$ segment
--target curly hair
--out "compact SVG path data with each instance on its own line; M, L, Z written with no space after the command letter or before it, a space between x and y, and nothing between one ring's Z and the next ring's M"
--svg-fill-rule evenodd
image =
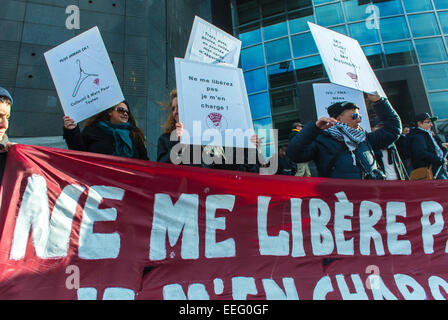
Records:
M168 110L167 118L163 125L162 124L163 132L164 134L169 133L170 133L174 130L175 130L176 121L173 116L172 107L172 103L175 98L177 98L177 89L173 89L170 93L170 101L163 104L164 108Z
M127 107L129 111L129 117L130 129L129 127L131 139L135 139L134 138L143 143L146 143L146 139L143 130L139 129L137 125L136 121L131 112L130 106L128 102L126 101L122 101ZM101 121L109 121L110 117L109 113L114 110L114 108L117 106L113 106L86 120L85 119L84 126L86 127Z

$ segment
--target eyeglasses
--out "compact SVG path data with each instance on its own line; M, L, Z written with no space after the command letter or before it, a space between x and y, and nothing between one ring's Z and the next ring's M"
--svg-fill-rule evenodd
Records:
M362 117L361 114L357 113L353 113L352 115L352 119L354 120L358 119L359 116L360 121L362 121Z
M127 113L129 116L130 112L129 110L122 107L119 107L114 110L122 114L125 113Z

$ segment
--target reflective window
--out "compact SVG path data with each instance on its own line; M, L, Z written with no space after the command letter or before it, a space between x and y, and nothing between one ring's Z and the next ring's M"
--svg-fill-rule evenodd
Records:
M436 19L434 13L429 13L427 14L422 14L412 15L408 16L412 33L414 37L418 37L436 35L440 34L440 31L437 25Z
M292 124L300 119L300 113L296 110L293 111L288 113L275 116L273 118L274 125L277 130L278 128L278 139L280 143L283 142L288 142L289 140L292 127Z
M294 71L293 62L289 60L290 61L285 61L279 64L268 66L267 71L268 69L268 75L269 83L271 88L283 86L294 83L295 81L293 71Z
M296 71L296 76L298 81L305 81L317 79L325 77L325 73L323 65L320 56L314 56L296 60L294 60L294 67Z
M282 39L273 41L265 43L266 59L268 64L281 61L286 60L291 58L291 54L289 42L289 38L284 38Z
M268 92L264 92L262 93L248 96L252 117L252 119L256 119L268 116L271 116L270 104L270 100Z
M309 9L301 10L295 13L288 16L288 20L290 31L290 33L297 33L305 31L308 31L309 29L307 22L310 21L314 23L313 9Z
M257 0L249 0L251 1L247 1L239 3L237 7L238 7L238 16L239 24L241 25L259 19L259 10L257 2Z
M264 21L263 24L263 34L264 40L269 40L280 37L285 36L288 34L285 16L280 18L277 18L273 20Z
M371 46L363 47L364 54L365 54L369 62L369 63L373 69L383 68L384 66L384 61L382 49L380 45L373 45L375 46Z
M322 26L328 26L337 24L344 23L344 19L341 5L338 1L338 3L332 4L326 6L318 7L315 8L317 23Z
M351 37L357 40L361 45L379 42L379 38L377 30L375 28L369 29L367 27L365 22L359 22L361 23L357 23L348 25L349 32Z
M426 86L428 90L435 90L448 89L448 64L437 64L435 65L428 65L422 66L422 71Z
M409 41L405 41L401 42L391 43L384 44L385 57L388 65L391 66L415 64L417 63L416 55L411 42Z
M294 57L300 57L304 56L318 53L318 50L313 37L311 33L309 32L307 33L298 35L291 37L291 39L293 50Z
M313 0L314 5L322 4L335 1L336 0Z
M443 33L448 33L448 12L440 12L438 13L440 22L443 30Z
M286 112L298 109L297 91L295 86L292 87L273 90L270 91L271 96L272 114Z
M437 10L438 9L448 9L448 0L433 0L434 4Z
M430 101L434 115L438 116L440 118L438 119L444 118L448 118L448 92L440 92L438 93L430 93L429 96Z
M435 62L444 60L448 59L445 48L443 43L442 38L438 37L439 38L431 38L425 39L415 40L416 50L421 63L431 62Z
M380 20L380 30L381 36L383 41L387 41L403 39L411 37L404 17L403 15L399 17L389 18Z
M267 80L265 70L266 69L263 68L259 69L244 73L245 82L247 91L249 94L255 92L262 91L267 89Z
M407 12L409 13L413 12L417 12L430 10L434 9L432 7L431 0L417 0L419 1L413 0L403 0L404 5Z
M293 10L302 8L309 7L312 5L312 0L287 0L287 9L289 10Z
M245 49L244 48L241 52L241 62L242 68L243 70L252 69L264 65L264 57L262 45L258 45L256 46Z
M360 5L358 0L348 0L350 1L345 1L343 2L345 14L346 14L347 20L349 22L360 20L364 20L374 12L370 11L366 12L371 5L370 3Z
M273 140L272 137L271 131L273 127L272 124L272 119L270 118L266 118L259 120L253 121L254 127L254 129L259 138L263 140L261 141L268 144Z
M341 25L343 26L339 26L330 28L328 28L336 32L346 35L349 35L347 34L347 30L345 26L346 25Z
M262 42L261 36L261 32L260 28L258 24L249 27L241 28L239 31L239 38L242 42L242 47L244 47L258 43Z
M403 13L403 9L400 0L390 0L392 1L375 2L374 4L379 10L380 16L382 17L394 15L401 14Z
M284 1L272 0L260 0L260 3L263 17L266 17L274 15L279 13L284 12L285 8L284 5Z

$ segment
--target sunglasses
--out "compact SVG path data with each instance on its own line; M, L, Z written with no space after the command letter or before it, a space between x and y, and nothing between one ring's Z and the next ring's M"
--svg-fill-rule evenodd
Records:
M122 114L127 113L129 116L130 112L129 110L122 107L119 107L114 110Z
M362 121L362 117L361 114L357 113L353 113L352 115L352 119L355 120L359 118L360 120L361 121Z

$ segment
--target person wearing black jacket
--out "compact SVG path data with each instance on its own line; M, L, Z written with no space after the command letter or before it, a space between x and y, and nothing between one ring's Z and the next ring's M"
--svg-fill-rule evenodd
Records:
M129 105L125 100L117 105L106 110L88 119L82 131L80 129L68 115L63 117L64 123L63 136L69 149L74 150L91 152L145 160L149 160L145 143L145 139L143 131L137 127L136 122L130 110Z
M388 146L397 140L401 132L401 121L398 115L386 99L376 94L366 96L372 102L375 112L384 124L383 128L373 132L367 133L360 125L361 119L358 106L350 102L339 102L332 105L327 109L329 117L323 117L314 122L309 122L293 139L288 145L287 154L293 162L306 162L314 159L319 177L327 177L347 179L370 179L381 180L386 178L379 168L374 155L374 151Z
M444 155L447 151L446 147L442 143L438 136L433 133L432 129L434 121L438 119L436 117L432 117L427 113L420 113L415 118L416 127L412 128L411 131L407 137L407 142L409 154L412 164L413 169L416 169L424 167L428 168L432 165L433 174L435 174L441 166L440 174L438 174L437 179L448 179L448 174L446 168L446 160L444 159Z

